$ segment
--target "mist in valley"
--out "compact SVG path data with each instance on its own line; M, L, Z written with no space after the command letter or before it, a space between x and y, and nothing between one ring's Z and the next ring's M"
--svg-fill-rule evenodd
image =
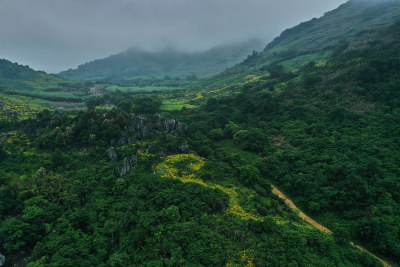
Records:
M321 16L328 10L332 9L345 2L344 0L329 0L325 1L313 0L296 1L292 0L278 1L244 0L206 0L202 1L188 0L172 0L168 1L154 0L141 1L137 0L90 0L80 1L42 0L33 2L28 0L2 0L0 6L0 57L31 66L35 69L53 73L72 68L89 61L121 52L133 47L148 51L164 50L168 48L186 52L200 52L222 44L240 43L255 38L261 40L265 45L283 30L305 20Z

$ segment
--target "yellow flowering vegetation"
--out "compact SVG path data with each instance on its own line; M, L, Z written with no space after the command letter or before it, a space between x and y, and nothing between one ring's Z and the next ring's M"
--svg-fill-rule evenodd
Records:
M248 249L240 252L241 256L241 258L242 262L247 263L246 266L251 267L255 266L254 265L253 262L254 256L252 254L250 249Z
M32 99L25 97L0 94L0 120L11 120L12 118L27 117L32 116L40 112L44 107L41 105L44 103L38 103L41 101L35 101Z
M327 61L325 60L318 60L320 61L316 62L315 66L319 68L321 67L325 67L327 63Z
M248 189L241 189L239 193L239 188L235 187L229 188L213 183L204 181L196 174L204 165L204 159L193 154L178 154L176 155L167 156L163 162L154 167L155 171L161 174L162 178L178 179L184 183L194 183L213 189L219 189L229 196L229 205L225 212L225 215L233 215L238 217L243 220L247 220L251 219L261 221L264 219L260 216L255 214L254 211L247 211L240 205L240 201L243 197L243 193L249 193L247 197L252 197L252 195ZM226 266L246 266L250 267L254 266L253 261L253 256L250 249L248 249L240 252L241 255L240 264L234 263L232 260L228 262Z
M149 142L143 141L137 141L137 142L133 144L132 143L130 148L134 150L136 149L137 150L137 154L143 159L155 157L155 154L151 153L148 152L148 146ZM155 143L157 142L152 142Z
M230 188L209 182L204 181L199 177L197 176L197 172L204 166L204 159L193 154L178 154L165 157L165 162L159 163L154 170L161 174L161 177L168 178L177 179L185 183L196 183L212 189L219 189L229 196L229 205L225 213L233 215L245 220L253 219L254 220L264 220L261 216L255 214L254 211L247 211L240 205L241 195L238 191L237 187ZM240 191L247 190L248 189L243 189Z

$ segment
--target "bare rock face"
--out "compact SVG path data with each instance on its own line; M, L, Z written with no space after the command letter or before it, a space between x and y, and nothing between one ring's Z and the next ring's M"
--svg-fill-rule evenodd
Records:
M178 131L186 131L188 126L184 123L177 121L173 119L169 120L162 120L159 115L154 121L152 118L141 116L136 116L131 123L128 124L123 131L122 136L118 142L121 144L127 144L133 142L138 138L147 138L161 135L163 132L170 133Z
M0 266L3 266L5 264L6 258L3 254L0 253Z
M161 136L165 133L171 133L174 138L178 138L180 130L182 132L187 130L187 124L172 119L168 120L162 120L160 115L154 117L135 116L125 127L119 140L112 140L111 144L119 144L124 145L132 143L143 138L152 138ZM122 161L119 161L118 166L114 171L122 178L129 174L137 165L138 155L132 155L134 156L123 157ZM147 153L157 153L162 156L165 155L165 151L157 146L157 144L150 142L145 151ZM118 156L112 146L108 150L108 157L113 162L118 162ZM186 140L179 147L180 152L185 152L189 150L189 146Z
M168 133L178 130L176 131L186 131L187 129L187 125L184 123L182 123L173 119L169 120L165 120L161 123L163 131L167 132Z
M137 165L138 157L137 155L133 155L131 158L125 157L122 162L122 164L121 166L117 168L118 173L120 177L124 177L125 176L131 172L132 168L135 168Z
M108 151L108 156L111 161L116 162L117 160L117 155L113 147L110 147Z
M176 121L172 119L170 120L166 120L162 122L162 127L164 131L168 132L168 133L173 131L175 129L176 125Z
M153 130L153 121L151 118L140 116L136 116L133 123L134 126L134 130L140 130L142 133L143 138L148 138Z
M115 170L116 173L121 177L123 177L130 173L133 170L131 169L137 167L138 155L133 155L130 157L124 157L122 161L119 165ZM113 162L117 162L118 156L115 151L114 147L110 147L108 150L108 155L109 159Z

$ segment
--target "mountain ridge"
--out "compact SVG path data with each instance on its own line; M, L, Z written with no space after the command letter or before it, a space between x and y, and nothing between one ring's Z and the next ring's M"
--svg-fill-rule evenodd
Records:
M306 21L285 30L272 41L265 46L264 50L252 56L249 60L245 60L239 64L216 75L220 77L254 72L266 67L271 64L275 64L301 56L308 55L316 55L316 57L327 51L332 51L341 42L345 40L348 44L359 40L359 35L369 31L375 31L389 26L400 20L400 1L396 0L385 0L381 1L371 0L350 0L333 10L326 12L323 16Z
M234 44L220 45L204 51L198 52L186 52L170 48L165 48L161 50L153 52L144 50L140 48L131 48L123 52L101 59L94 60L90 62L79 65L76 69L72 69L59 73L58 75L67 79L88 80L93 80L105 78L111 76L123 79L127 79L139 76L166 75L187 75L194 74L201 77L213 75L227 68L239 63L255 50L262 49L263 43L259 40L251 40L249 41Z
M139 96L132 91L108 91L99 84L89 83L95 93L85 109L63 112L43 111L25 120L0 121L2 128L0 136L0 229L1 251L13 265L20 257L31 266L291 266L383 266L378 260L349 244L352 240L381 257L400 265L400 74L400 23L392 24L396 19L387 5L398 8L390 1L384 1L381 9L370 9L376 2L353 0L339 10L289 31L263 52L253 53L243 62L219 75L199 81L197 90L152 92L150 96ZM355 31L337 29L356 7L366 5L353 16ZM314 219L308 224L290 207L303 210ZM362 30L357 24L368 24L372 21L379 26ZM309 50L316 45L312 41L326 43L322 50ZM332 231L332 235L321 233L312 225ZM162 110L161 105L169 101L172 109ZM363 20L367 9L373 20ZM331 14L340 14L329 24ZM324 30L333 36L321 36ZM295 202L287 207L289 198ZM160 65L148 67L157 70ZM167 50L164 62L169 59ZM274 184L282 191L280 195Z

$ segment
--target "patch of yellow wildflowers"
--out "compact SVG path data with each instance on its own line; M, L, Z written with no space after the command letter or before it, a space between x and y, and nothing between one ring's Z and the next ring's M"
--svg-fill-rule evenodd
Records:
M321 68L319 67L323 67L326 66L327 62L326 60L322 60L318 61L315 65L315 66Z
M162 178L169 178L178 179L185 183L196 183L212 189L219 189L229 196L229 204L228 209L224 212L239 217L243 220L247 220L251 219L256 220L263 220L263 218L251 212L246 212L239 203L240 197L237 191L238 187L229 188L216 184L210 182L206 182L199 178L196 174L204 165L204 159L193 154L179 154L166 157L165 161L156 166L155 170L160 173Z
M251 252L250 249L245 250L240 252L241 253L241 257L242 263L245 263L247 267L254 267L253 261L254 259L254 257Z
M0 94L0 120L10 120L13 118L23 117L27 117L32 116L40 112L44 107L42 106L40 101L25 97Z
M240 263L234 263L231 259L226 265L226 267L233 267L240 266L253 267L255 266L253 262L254 261L254 257L252 254L251 249L245 249L247 250L240 251Z

